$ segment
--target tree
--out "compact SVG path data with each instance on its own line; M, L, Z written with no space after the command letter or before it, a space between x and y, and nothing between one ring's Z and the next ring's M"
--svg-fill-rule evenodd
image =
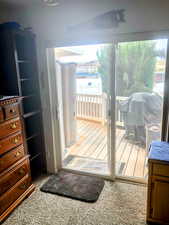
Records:
M102 80L102 84L103 92L107 93L108 87L107 89L108 85L108 79L109 69L110 59L111 45L107 45L105 46L100 48L97 52L97 57L99 62L99 66L98 71L100 75Z
M129 96L135 92L151 92L153 87L153 77L155 69L157 54L158 56L158 52L156 49L156 45L155 41L138 41L136 42L128 42L120 43L118 46L116 57L116 95L121 96ZM107 92L107 88L108 70L108 62L110 62L110 58L109 55L111 47L107 46L100 49L97 54L98 59L100 66L98 70L101 75L102 79L103 87L103 91Z

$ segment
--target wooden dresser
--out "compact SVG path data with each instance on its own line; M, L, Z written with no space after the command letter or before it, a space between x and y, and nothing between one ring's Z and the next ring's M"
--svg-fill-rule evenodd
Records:
M152 223L150 222L161 224L169 224L169 143L157 141L153 141L151 145L150 150L148 163L149 167L148 188L148 193L147 212L147 222Z
M34 190L34 186L31 182L30 170L29 161L29 157L26 152L23 124L22 120L20 116L20 99L15 97L4 97L0 99L0 223L6 218L18 204Z

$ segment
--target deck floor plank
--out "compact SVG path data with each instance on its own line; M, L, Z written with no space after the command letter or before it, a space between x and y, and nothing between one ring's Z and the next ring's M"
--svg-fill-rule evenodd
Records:
M134 175L136 177L143 177L144 175L144 165L146 154L145 154L146 152L143 148L139 147L139 150L137 159L137 163L135 168Z
M92 156L97 159L100 159L100 157L99 157L102 152L103 152L105 147L107 144L107 138L105 135L102 141L99 146L98 146L96 151L94 152Z
M84 153L84 152L86 148L89 144L89 141L91 141L93 136L99 129L99 128L98 124L95 124L94 122L93 126L89 126L86 122L86 133L81 132L77 131L77 135L78 137L77 141L74 145L70 147L68 151L69 153L81 156L82 155L83 157ZM80 143L80 140L83 139L82 143Z
M132 151L130 155L128 163L126 168L125 175L131 174L130 175L130 176L134 176L134 173L137 161L138 149L139 147L138 146L134 148L133 146Z
M91 142L90 148L86 150L86 154L84 155L88 156L92 155L93 157L93 154L96 150L97 152L97 149L102 142L104 138L106 135L102 129L103 128L99 129L98 133L96 134L95 139L93 136L93 138ZM94 139L94 142L93 140Z
M124 137L120 143L120 144L116 149L116 161L121 161L121 159L126 148L127 144L127 141Z
M86 141L84 142L82 146L79 147L79 151L78 155L83 155L81 156L85 155L86 156L88 152L93 145L95 145L95 143L99 136L100 135L103 133L101 132L99 127L95 127L95 129L93 130L94 131L89 133L91 134L86 137Z
M123 174L124 172L123 176L125 174L125 170L127 166L128 159L130 155L131 151L131 144L128 142L126 142L125 149L124 147L123 152L121 156L120 162L123 163L124 163L124 164Z

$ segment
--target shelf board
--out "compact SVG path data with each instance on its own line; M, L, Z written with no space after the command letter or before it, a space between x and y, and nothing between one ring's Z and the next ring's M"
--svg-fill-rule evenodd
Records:
M28 60L17 60L18 63L30 63L30 61Z
M40 135L39 131L38 133L36 133L32 135L31 136L26 138L27 142L28 141L32 139L35 138Z
M28 81L32 81L32 79L30 78L21 78L20 80L21 82Z
M31 95L23 96L21 97L26 98L36 97L36 95L34 94L29 94Z
M32 157L30 157L30 161L34 160L35 159L41 155L41 153L38 153Z
M34 111L29 113L24 114L23 117L26 118L33 116L40 113L40 110L36 110L38 111Z

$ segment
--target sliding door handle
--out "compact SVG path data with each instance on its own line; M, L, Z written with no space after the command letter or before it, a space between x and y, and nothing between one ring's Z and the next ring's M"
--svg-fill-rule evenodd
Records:
M55 110L56 116L56 120L59 120L59 116L58 107L56 105Z

